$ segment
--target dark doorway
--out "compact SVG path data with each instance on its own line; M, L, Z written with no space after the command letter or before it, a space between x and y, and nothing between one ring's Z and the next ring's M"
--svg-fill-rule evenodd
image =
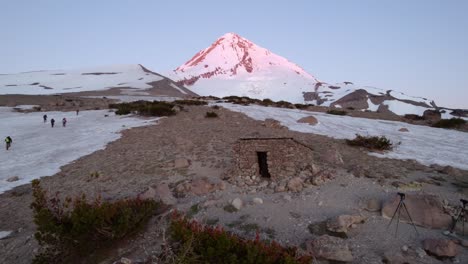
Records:
M266 178L270 178L270 175L268 170L267 153L268 152L257 152L259 168L259 172L261 176Z

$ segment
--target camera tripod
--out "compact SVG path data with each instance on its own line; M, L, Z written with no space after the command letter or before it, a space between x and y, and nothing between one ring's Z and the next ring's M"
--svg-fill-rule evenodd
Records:
M419 234L413 221L411 217L404 201L405 199L405 194L400 192L396 194L400 197L400 200L398 205L395 211L387 228L388 229L392 223L396 215L398 214L397 219L397 224L395 234L395 238L397 235L398 229L400 220L401 210L403 207L406 212L408 216L410 221L414 228L417 234L419 235Z
M459 205L459 210L457 215L453 222L452 227L451 225L450 233L453 233L457 223L461 220L462 222L462 233L464 237L464 229L465 221L467 221L466 214L467 216L467 210L466 206L468 203L468 201L464 199L460 199L460 201L462 205L460 207Z

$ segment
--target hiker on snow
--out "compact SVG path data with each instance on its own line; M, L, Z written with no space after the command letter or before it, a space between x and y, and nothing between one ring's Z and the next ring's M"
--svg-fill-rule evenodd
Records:
M66 126L67 121L65 117L64 119L63 117L62 122L63 127L67 127Z
M46 114L44 115L43 116L44 123L48 122L47 121L47 115Z
M76 115L80 114L79 113L79 109L76 110Z
M51 127L54 127L55 120L53 118L49 121L51 122Z
M6 146L6 150L10 150L9 149L11 146L12 140L10 136L8 136L5 138Z

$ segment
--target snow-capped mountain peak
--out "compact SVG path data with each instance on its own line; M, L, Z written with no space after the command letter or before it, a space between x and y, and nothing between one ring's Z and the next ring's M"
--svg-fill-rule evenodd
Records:
M261 72L270 72L274 68L279 68L284 71L288 71L310 79L315 79L311 75L306 72L300 67L284 58L273 53L268 50L257 45L247 39L240 36L234 33L227 33L212 43L210 47L200 51L195 56L175 70L176 73L188 78L194 77L207 78L214 76L229 78L238 75L248 75L257 74Z

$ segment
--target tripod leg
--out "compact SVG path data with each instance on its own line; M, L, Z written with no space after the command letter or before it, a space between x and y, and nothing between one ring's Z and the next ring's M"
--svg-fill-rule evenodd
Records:
M401 205L399 207L397 220L397 224L395 233L395 237L397 237L397 234L399 226L401 211ZM401 204L401 202L399 203Z
M405 203L403 201L403 206L409 218L411 223L413 226L417 234L419 235L419 234L413 221L410 215Z
M401 201L400 201L395 211L392 216L391 220L387 227L387 229L388 229L393 221L395 216L399 210L401 205Z

